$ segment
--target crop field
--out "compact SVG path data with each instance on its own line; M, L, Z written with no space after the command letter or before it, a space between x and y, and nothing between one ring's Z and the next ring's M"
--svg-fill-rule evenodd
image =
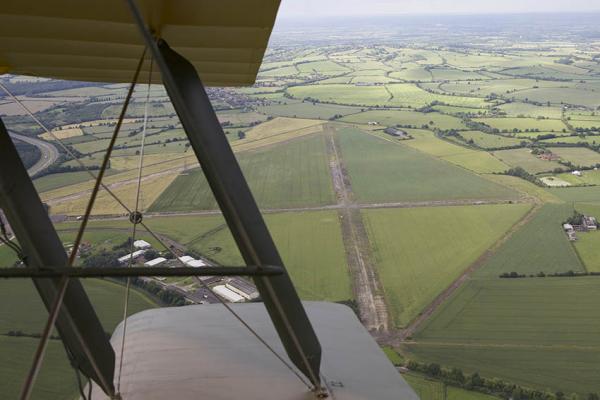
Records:
M521 148L517 149L494 151L493 154L497 158L512 167L521 167L530 173L535 174L552 171L556 168L562 168L562 165L555 161L543 160L537 157L527 148Z
M438 138L431 132L423 130L409 130L409 132L414 139L402 142L403 144L451 163L463 168L479 173L486 173L503 172L509 169L510 167L489 153L460 146Z
M405 126L409 125L418 128L427 125L432 129L437 128L445 130L448 129L467 129L460 119L452 116L436 113L421 113L413 111L401 110L396 110L382 111L378 110L376 111L367 111L347 116L341 119L341 121L355 123L366 124L371 121L375 121L384 126L393 126L398 125Z
M581 202L586 203L591 203L600 201L600 186L589 186L587 187L572 187L564 188L548 189L549 192L566 202L573 203L577 203Z
M568 161L572 163L577 166L587 167L588 166L593 166L600 163L600 154L592 150L587 148L573 147L558 147L554 148L551 148L551 151L561 157L561 159Z
M16 337L4 336L10 331L21 331L25 334L40 334L47 318L47 312L32 283L28 280L1 280L0 285L0 297L3 304L9 304L13 306L0 308L0 353L13 361L0 364L0 374L3 378L3 396L7 398L17 398L27 372L31 365L31 359L40 339L28 337ZM67 360L64 348L59 340L51 340L47 352L45 362L35 387L33 398L43 400L52 400L75 395L76 390L75 375ZM106 331L112 332L122 318L124 295L124 286L103 280L89 279L82 282ZM156 304L134 289L130 294L129 309L130 315L148 308L156 307Z
M600 145L600 136L562 136L545 140L541 143L546 143L551 145L553 143L565 143L572 144L583 143L587 143L591 145Z
M177 177L177 173L170 173L146 179L141 183L140 200L140 210L146 210ZM48 201L54 214L60 214L76 216L84 214L89 200L89 194L84 194L72 199L64 199ZM97 197L95 205L92 211L92 215L115 214L122 214L126 212L122 206L105 191L100 191ZM131 209L135 209L136 198L137 182L132 182L127 184L121 185L112 191L121 201Z
M546 203L563 203L563 200L545 190L539 186L517 177L506 175L488 175L487 178L492 181L517 191L526 196L536 198Z
M482 148L489 149L507 147L516 146L520 145L524 141L528 140L523 139L490 134L478 131L468 131L466 132L460 132L460 134L465 140L474 142L474 144Z
M587 271L592 272L600 272L600 231L593 231L584 233L578 235L578 240L573 244Z
M532 220L513 234L486 262L483 267L475 275L479 277L497 277L503 273L516 272L520 274L536 274L540 272L548 273L574 271L585 271L561 226L567 218L572 215L572 206L568 204L546 204L535 214Z
M483 118L477 119L477 121L502 131L506 130L511 131L517 129L522 131L536 129L549 132L561 131L567 128L561 120L525 118L513 118L508 117L504 118Z
M329 119L336 115L346 115L360 112L360 108L346 106L323 104L314 104L310 102L292 102L292 100L286 99L286 104L275 104L267 106L262 106L258 108L261 112L269 115L276 116L295 118L320 119Z
M328 163L324 136L314 136L299 139L267 149L243 152L238 156L241 167L260 207L269 208L283 208L329 204L333 202L333 190L327 162ZM197 169L178 176L175 180L150 207L150 211L189 211L216 208L216 203L202 171Z
M539 106L527 103L515 102L511 102L497 107L509 116L517 117L521 116L533 118L544 117L542 118L558 119L562 119L562 111L560 107L555 107Z
M448 200L453 199L482 199L513 198L514 192L458 167L419 152L408 147L371 136L353 128L341 128L338 135L343 161L349 174L354 194L358 202L384 202Z
M287 89L288 93L296 98L302 99L310 97L322 102L341 104L373 106L380 105L403 106L421 107L429 104L435 100L446 104L471 107L483 107L487 105L483 99L467 97L452 96L429 93L411 84L390 84L383 86L330 85L318 85L296 86Z
M405 380L414 390L421 400L446 400L445 393L445 388L443 383L430 379L418 374L412 373L407 373L402 375Z
M399 327L405 326L409 322L489 247L526 213L530 206L525 204L516 205L493 205L371 210L363 210L370 239L380 277L384 287L386 297L391 307L395 325Z
M493 376L531 387L581 393L597 392L600 388L597 379L597 366L600 361L600 339L597 334L599 315L596 305L600 299L600 279L593 277L577 278L542 278L471 280L435 313L433 317L415 337L416 343L404 345L407 354L425 361L457 366L467 373L478 371L484 376Z
M597 108L600 104L600 98L596 92L572 88L540 88L521 91L514 94L514 97L520 100L528 99L529 101L533 101L543 103L549 102L554 105L558 105L563 103L578 106L582 106L592 108Z
M585 170L580 172L582 176L576 176L569 172L557 175L556 177L561 180L565 181L571 185L581 186L590 185L600 185L600 170Z

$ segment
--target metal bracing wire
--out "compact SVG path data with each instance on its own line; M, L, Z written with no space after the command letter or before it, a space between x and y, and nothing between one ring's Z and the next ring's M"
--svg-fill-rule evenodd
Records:
M148 106L150 98L152 75L153 60L151 57L150 62L150 68L148 80L146 98L144 110L144 116L142 129L138 169L138 173L134 212L129 216L132 223L132 231L130 247L130 254L134 253L134 243L136 239L137 227L138 223L141 222L141 216L139 206L142 178L145 141L147 129L148 113ZM117 394L120 394L123 363L126 341L128 311L131 283L131 278L127 277L126 283L123 313L123 328L121 342L119 364L117 374L117 379L116 388ZM132 268L133 257L130 256L128 263L128 268Z

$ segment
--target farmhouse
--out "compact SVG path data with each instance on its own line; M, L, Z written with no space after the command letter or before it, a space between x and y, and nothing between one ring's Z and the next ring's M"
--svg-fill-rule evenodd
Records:
M575 176L581 177L582 176L582 172L578 170L574 170L576 171L572 171L571 174Z
M597 230L597 222L595 217L590 216L586 216L584 215L582 220L582 224L585 228L587 230Z
M374 125L372 126L377 125L380 124L376 121L368 121L367 124L369 125Z

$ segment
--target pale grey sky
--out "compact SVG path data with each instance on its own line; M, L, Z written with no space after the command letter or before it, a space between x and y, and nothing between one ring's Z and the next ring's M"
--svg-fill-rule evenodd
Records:
M491 13L547 12L555 12L600 11L600 0L457 0L306 0L282 0L279 16L283 18L302 17L358 16L406 14L437 14L452 13L463 14L480 13L484 14Z

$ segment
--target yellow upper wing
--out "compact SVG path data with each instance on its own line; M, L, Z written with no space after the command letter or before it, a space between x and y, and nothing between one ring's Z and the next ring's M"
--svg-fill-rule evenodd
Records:
M139 32L124 0L3 0L0 9L0 73L8 73L84 81L129 82L144 47ZM148 25L174 49L193 63L204 83L210 86L228 86L251 85L254 81L268 43L279 5L280 0L137 0ZM146 80L149 63L145 63L140 80ZM153 80L158 83L160 79L159 74L153 74Z

